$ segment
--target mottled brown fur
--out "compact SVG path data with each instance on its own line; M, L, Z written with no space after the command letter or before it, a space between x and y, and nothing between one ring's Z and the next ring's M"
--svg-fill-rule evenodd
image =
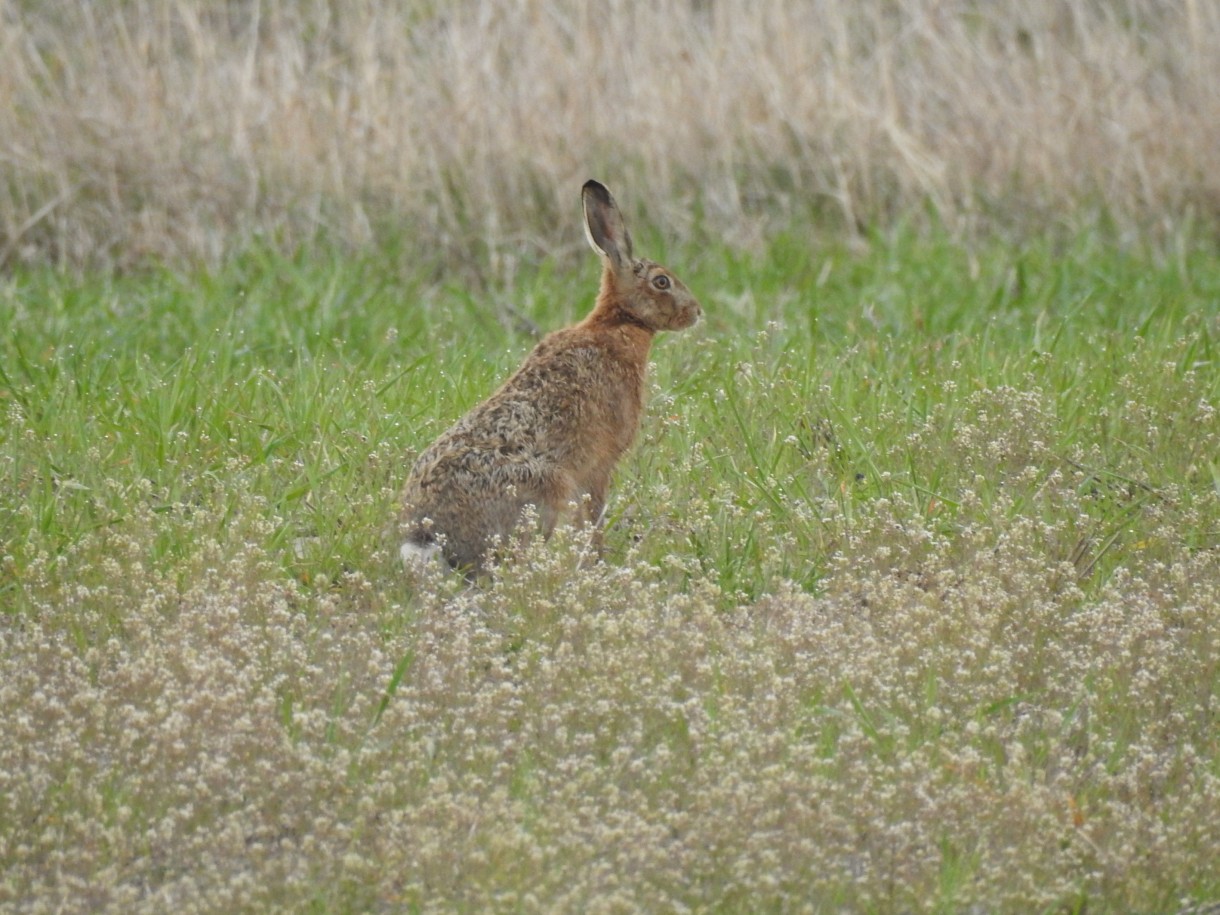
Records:
M605 264L594 310L579 324L548 334L497 392L466 414L421 454L410 475L403 496L404 557L425 555L438 545L449 564L475 575L485 567L487 552L497 538L507 540L528 504L536 506L545 536L575 507L574 522L592 524L597 538L613 468L635 439L642 413L648 356L655 332L690 327L701 316L700 306L688 289L661 265L632 257L630 236L610 193L596 181L587 182L582 191L587 236Z

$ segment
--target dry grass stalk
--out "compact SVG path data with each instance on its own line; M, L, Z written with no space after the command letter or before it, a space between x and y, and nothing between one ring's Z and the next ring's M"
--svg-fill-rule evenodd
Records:
M572 2L466 0L437 9L423 2L205 4L194 0L138 0L114 6L2 1L0 9L0 261L123 265L155 258L215 260L252 233L269 233L286 245L322 234L357 246L401 226L416 248L454 257L486 243L510 259L578 241L563 233L573 185L595 172L620 185L648 188L663 224L748 244L776 224L820 213L855 230L928 207L960 230L994 225L1030 231L1101 209L1122 228L1176 231L1220 214L1220 7L1139 0L995 6L973 2L782 2L756 6L671 0L657 5L618 1L593 13Z

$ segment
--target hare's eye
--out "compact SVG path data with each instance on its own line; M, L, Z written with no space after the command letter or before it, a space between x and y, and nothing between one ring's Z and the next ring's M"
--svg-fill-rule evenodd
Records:
M657 289L664 290L669 288L671 284L670 278L663 274L662 274L655 277L652 282Z

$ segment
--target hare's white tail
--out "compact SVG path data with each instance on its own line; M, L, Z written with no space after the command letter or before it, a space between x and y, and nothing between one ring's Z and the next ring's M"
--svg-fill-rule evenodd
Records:
M400 554L405 571L421 570L425 568L431 563L437 560L441 553L441 546L435 542L420 544L407 540L400 548Z

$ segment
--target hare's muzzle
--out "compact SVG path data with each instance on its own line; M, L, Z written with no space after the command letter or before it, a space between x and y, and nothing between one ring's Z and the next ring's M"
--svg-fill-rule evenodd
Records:
M701 319L702 313L700 305L696 302L692 302L683 307L679 313L679 320L678 329L684 329L693 326Z

